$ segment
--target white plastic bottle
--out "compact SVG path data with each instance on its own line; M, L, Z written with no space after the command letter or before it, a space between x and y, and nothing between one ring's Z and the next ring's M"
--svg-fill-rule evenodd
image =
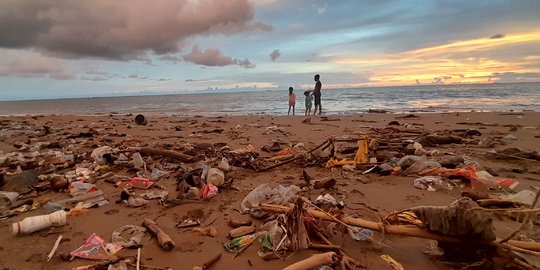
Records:
M61 210L62 211L57 211L47 215L42 215L38 216L28 217L19 222L13 223L12 225L13 235L25 234L29 234L36 231L53 226L61 226L66 224L66 215L65 211Z

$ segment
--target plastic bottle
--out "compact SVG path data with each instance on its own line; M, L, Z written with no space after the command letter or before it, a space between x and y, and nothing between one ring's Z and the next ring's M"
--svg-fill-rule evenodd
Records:
M13 223L12 226L13 231L13 235L25 234L29 234L36 231L53 226L61 226L66 224L66 215L65 211L59 211L46 215L42 215L38 216L28 217L19 222Z

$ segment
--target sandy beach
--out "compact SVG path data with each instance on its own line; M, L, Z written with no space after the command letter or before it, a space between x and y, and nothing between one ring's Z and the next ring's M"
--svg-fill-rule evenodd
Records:
M462 191L471 189L469 184L449 190L427 191L413 187L414 176L397 175L362 174L363 170L345 171L340 168L332 170L323 167L324 163L305 164L301 162L294 162L273 169L260 172L235 166L225 174L225 179L233 182L229 187L221 189L216 196L204 201L183 203L169 208L152 199L148 205L133 209L119 202L122 189L104 178L95 180L106 173L130 177L138 176L132 165L122 166L112 165L95 174L94 185L102 191L109 204L88 209L84 212L68 216L66 225L21 236L11 235L11 224L27 217L47 213L43 207L0 220L0 265L2 269L18 270L27 269L68 269L96 262L77 258L66 262L56 255L47 263L47 256L58 236L64 236L56 254L69 254L83 244L90 234L96 233L109 242L112 232L124 225L140 225L145 217L153 219L174 239L176 246L171 252L162 250L155 239L145 238L141 254L141 265L159 267L142 269L191 269L219 253L224 254L212 269L280 269L321 251L309 250L296 251L284 260L265 261L257 255L261 243L256 242L236 257L222 247L229 240L228 220L240 217L252 220L254 225L261 225L263 221L241 214L240 205L247 193L262 184L300 185L304 182L301 171L305 170L315 179L335 178L337 184L329 189L305 189L299 193L311 200L327 193L345 204L344 213L377 222L393 211L418 206L445 206L459 198ZM540 161L532 159L492 158L485 152L510 147L517 147L540 152L540 112L506 113L495 112L485 113L430 113L409 115L376 113L345 116L311 117L310 123L305 123L305 116L178 117L147 115L148 125L136 125L134 115L116 114L93 116L67 115L0 117L0 157L14 152L29 153L39 151L38 159L50 150L75 155L75 161L68 164L58 163L54 173L63 174L85 164L93 164L90 154L96 147L109 146L115 149L125 149L129 147L144 147L183 151L201 143L210 144L217 149L226 145L233 149L244 149L251 144L260 159L276 155L260 150L264 146L270 146L277 140L283 142L282 146L303 143L308 150L332 137L338 139L355 139L367 134L382 134L385 127L423 131L428 134L456 133L474 129L479 133L458 143L424 146L425 149L467 157L503 177L515 179L519 182L513 193L537 186L540 180ZM336 233L330 239L365 269L391 269L379 255L390 255L406 269L455 269L455 265L446 264L425 254L434 241L424 239L375 233L373 238L381 243L355 241L346 234ZM155 182L169 192L168 199L176 198L181 195L177 189L177 171L194 165L156 156L143 155L148 173L156 166L171 173ZM209 222L218 232L216 237L203 236L188 229L175 227L178 223L189 218ZM36 201L54 201L70 198L69 192L46 189L39 191L33 190L18 199L32 198ZM495 220L496 235L502 239L509 235L521 224L507 219ZM336 144L336 155L350 158L354 153L342 154L341 150L357 146L355 140ZM7 176L16 173L17 167L5 163L0 168ZM137 249L122 249L117 256L136 256ZM50 164L49 160L33 167L43 170ZM376 157L375 151L370 148L369 157ZM490 191L489 194L503 194L505 191ZM406 138L417 139L420 134L413 134ZM135 189L134 194L141 194L146 190ZM44 126L48 127L49 133L44 133ZM405 154L397 152L398 159Z

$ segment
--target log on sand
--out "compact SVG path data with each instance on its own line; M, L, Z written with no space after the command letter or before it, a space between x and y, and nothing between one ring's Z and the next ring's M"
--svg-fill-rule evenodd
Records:
M146 147L131 147L130 146L129 151L135 152L139 152L146 155L156 155L164 157L166 157L179 160L186 163L193 163L204 159L204 157L202 156L193 156L178 152L177 151L169 150L158 149Z
M316 218L328 221L336 222L336 219L344 223L352 226L356 226L373 230L379 232L383 230L385 234L391 234L414 237L434 240L446 242L463 243L465 240L457 238L451 236L441 235L418 228L404 225L385 225L384 230L379 223L358 218L354 218L345 216L333 216L325 212L311 209L306 210L308 214ZM534 251L540 251L540 243L514 240L507 241L509 245ZM286 213L291 210L291 207L278 205L266 204L262 204L258 207L265 211L275 213ZM489 244L495 244L492 242L485 242Z

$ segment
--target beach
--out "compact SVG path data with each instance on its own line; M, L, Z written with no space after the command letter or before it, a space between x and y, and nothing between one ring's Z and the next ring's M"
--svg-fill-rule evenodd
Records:
M418 113L414 114L364 113L348 115L311 116L309 123L304 116L276 116L264 115L209 117L193 116L147 115L148 125L136 125L133 114L113 113L102 115L44 115L0 117L0 150L5 154L15 151L27 153L33 152L63 151L75 154L77 162L93 162L89 155L95 148L107 145L113 148L147 147L180 151L194 145L205 143L244 150L250 144L261 158L275 155L260 150L278 140L285 145L304 144L308 150L331 138L349 140L388 127L391 121L398 121L389 126L440 134L458 130L475 130L482 134L467 142L430 146L425 146L426 150L435 150L460 156L464 155L504 177L512 178L520 182L513 192L537 186L540 179L540 164L538 160L526 159L492 159L485 152L508 147L521 147L528 150L540 151L540 112L453 112L449 113ZM174 239L176 246L172 251L163 251L154 239L145 241L141 255L141 265L178 269L190 269L220 252L224 255L211 269L259 269L279 269L319 252L312 250L300 250L283 260L264 261L257 254L260 244L256 242L237 257L223 249L223 243L228 242L228 220L241 217L240 204L248 193L261 184L302 185L303 169L315 179L335 178L336 185L329 189L309 189L302 191L302 195L312 200L327 193L345 204L344 213L376 222L393 211L418 206L446 206L458 198L463 190L471 190L469 185L448 190L427 191L413 187L414 176L395 175L363 174L363 170L345 171L340 168L330 170L319 164L308 165L293 162L276 168L260 172L235 166L224 176L233 182L228 188L220 189L217 195L207 200L166 207L153 200L147 205L133 209L122 203L117 203L122 189L103 179L94 181L95 186L104 193L109 203L68 217L67 225L22 236L12 236L10 224L26 217L47 213L44 209L33 210L0 221L0 265L5 269L65 269L95 263L88 260L78 259L68 262L55 255L48 263L47 256L59 234L64 236L57 253L68 254L83 244L90 234L95 233L109 241L113 231L124 225L140 225L145 217L153 219ZM330 240L367 269L390 269L379 256L386 253L403 265L404 269L455 269L451 264L442 263L425 254L433 242L425 239L382 234L375 232L373 238L384 243L356 242L346 234L336 233ZM188 218L209 221L218 230L215 237L203 236L188 229L175 227L178 223ZM159 157L144 156L149 171L156 166L163 169L193 166L182 162L169 166L173 161ZM178 197L175 172L171 170L171 174L155 182L169 192L169 199ZM65 192L46 190L25 195L36 200L58 200L71 197ZM504 220L495 222L497 236L503 238L511 233L520 223ZM137 172L130 167L113 166L105 171L128 177L135 177ZM29 150L40 142L59 142L56 148L39 147ZM119 252L123 256L136 256L137 249L126 249ZM353 142L337 144L336 154L342 149L357 145ZM3 165L3 173L12 174L18 169ZM76 168L77 163L58 170L59 174ZM249 217L257 227L264 221ZM28 150L17 150L22 145L29 145ZM50 133L42 134L45 125ZM144 190L135 190L136 195ZM491 191L498 195L502 191ZM88 136L80 135L90 132Z

